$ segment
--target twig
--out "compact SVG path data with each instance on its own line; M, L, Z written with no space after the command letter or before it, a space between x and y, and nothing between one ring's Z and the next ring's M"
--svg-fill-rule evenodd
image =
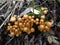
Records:
M0 15L0 17L4 17L4 15Z
M28 39L28 35L26 35L24 39L25 39L25 45L29 45L28 42L29 44Z
M29 13L31 10L30 6L29 8L25 9L25 11L24 11L19 15L22 16L25 14Z
M14 38L12 38L8 41L7 41L5 45L6 45L11 42Z
M7 2L5 0L4 2L0 4L0 6L1 6Z
M10 14L1 25L0 28L1 30L2 27L7 21L10 17L10 16L14 14L15 8L16 10L18 3L19 5L19 1L15 6L11 13Z
M0 12L8 3L8 2L0 8Z
M17 37L17 40L18 44L16 45L20 45L20 41Z
M33 44L31 45L34 45L34 36L35 38L34 34L33 36L29 42Z

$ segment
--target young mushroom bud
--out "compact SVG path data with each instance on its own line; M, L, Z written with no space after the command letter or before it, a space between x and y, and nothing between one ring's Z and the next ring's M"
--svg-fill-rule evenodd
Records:
M7 26L7 30L10 30L10 26Z
M34 16L31 17L34 19Z
M36 22L40 21L38 20L40 19L36 18Z
M51 27L52 25L52 23L50 22L45 22L46 26Z
M12 32L9 34L13 37L16 35L14 34L16 33Z
M8 26L12 25L10 24L12 23L8 23Z
M23 18L28 19L28 15L24 15Z
M13 25L14 28L18 28L18 26L17 25Z
M31 32L34 32L36 30L33 28L31 28Z
M25 26L28 27L30 27L30 23L28 21Z
M46 9L43 7L41 7L42 12L44 10Z
M12 26L7 26L7 30L11 30L12 28Z
M35 22L37 26L39 23L39 22Z
M18 21L21 22L22 20L22 18L18 18Z
M45 15L43 15L42 14L41 19L45 19Z
M41 25L39 26L38 27L39 30L44 30L44 25Z
M13 23L16 25L18 25L18 21L17 21Z
M48 13L48 10L44 10L43 13L46 14Z
M23 24L21 23L19 23L20 28Z
M25 26L23 31L26 32L28 31L28 28L26 27Z
M40 19L40 24L44 25L44 19Z
M16 17L12 16L10 19L11 22L15 22L17 20Z
M44 22L44 19L40 19L40 22Z
M19 34L16 34L16 37L19 37Z
M30 19L32 19L32 17L30 16L27 17Z
M29 20L32 22L34 22L34 19Z
M49 30L49 28L50 27L46 26L45 25L44 30Z

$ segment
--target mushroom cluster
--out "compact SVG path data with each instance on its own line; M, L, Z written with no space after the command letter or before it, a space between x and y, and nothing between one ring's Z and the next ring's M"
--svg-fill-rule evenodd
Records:
M9 30L11 36L16 36L17 37L21 35L22 33L23 32L24 32L29 35L30 34L34 32L35 32L35 28L34 27L33 28L34 24L39 25L37 26L39 31L44 32L45 32L49 31L52 25L52 22L46 21L45 22L45 13L46 15L48 11L47 8L41 7L41 9L44 14L44 15L43 15L39 18L35 18L34 16L30 16L26 14L22 17L20 17L16 15L12 16L10 19L10 23L8 23L7 30ZM13 22L13 26L12 24Z
M44 15L42 16L41 17L39 21L39 23L38 30L44 32L45 32L49 31L53 23L49 21L43 21L45 20L45 16Z
M51 29L52 23L53 22L46 21L48 22L43 21L45 20L45 15L42 15L39 20L39 18L34 19L34 16L31 16L25 15L22 17L18 17L14 15L14 16L11 17L10 22L14 23L13 24L12 26L11 23L8 23L7 30L9 30L12 37L13 36L17 36L17 37L21 35L22 32L24 32L28 34L28 35L34 32L35 30L34 26L33 28L34 22L37 26L38 24L38 30L44 32L49 31L50 27Z
M12 37L13 36L17 36L17 37L21 35L22 32L26 32L28 34L32 33L36 30L33 28L34 19L34 16L31 16L25 15L21 18L22 17L16 17L15 15L11 17L10 22L14 23L13 24L12 26L11 23L8 23L7 30L9 30Z
M48 11L46 7L41 7L41 10L45 16L48 12Z

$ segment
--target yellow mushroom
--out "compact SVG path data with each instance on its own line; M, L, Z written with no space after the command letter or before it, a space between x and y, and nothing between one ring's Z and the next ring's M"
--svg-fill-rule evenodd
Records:
M38 20L40 19L36 18L36 22L40 21Z
M46 9L43 7L41 7L42 12L44 10Z
M31 17L34 19L34 16Z
M45 15L43 15L42 14L41 19L45 19Z
M40 23L39 21L40 24L44 25L44 19L40 19Z
M36 30L33 28L31 28L31 32L34 32Z
M28 18L28 15L26 14L22 17L26 19Z
M13 23L16 25L18 25L18 21L17 21Z
M48 10L44 10L43 13L46 14L48 13Z
M19 17L18 20L19 22L22 21L22 18Z
M15 22L16 21L16 17L12 16L10 19L11 22Z
M16 35L14 34L16 33L12 32L9 34L13 37Z
M50 22L45 22L46 26L51 27L52 25L52 23Z
M46 26L45 25L44 30L49 30L49 28L50 27Z
M39 30L44 30L44 25L41 25L39 26L38 27Z
M26 32L28 31L28 28L26 27L25 26L23 31Z

